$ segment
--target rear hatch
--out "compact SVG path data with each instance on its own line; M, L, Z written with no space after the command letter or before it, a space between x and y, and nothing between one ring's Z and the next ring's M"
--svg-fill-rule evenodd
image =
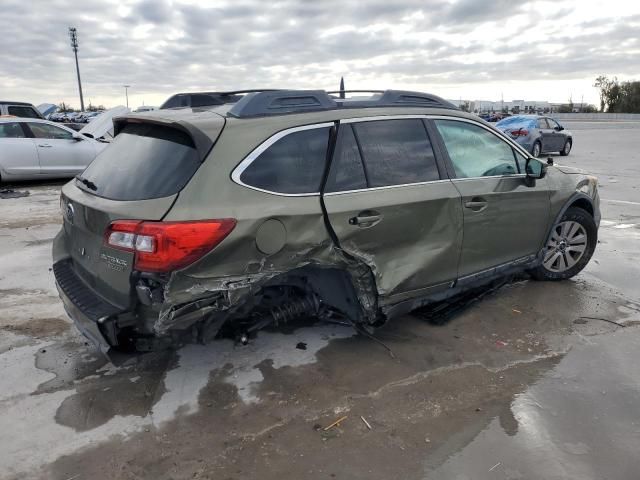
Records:
M134 267L134 253L106 245L105 235L112 222L119 220L161 221L168 212L182 189L196 172L224 126L224 119L216 115L219 120L215 121L216 130L209 121L207 134L182 123L127 118L116 120L116 136L113 142L101 152L83 173L63 187L61 201L64 223L65 246L70 256L71 268L95 293L116 306L126 310L132 305L133 289L130 278ZM211 138L212 129L215 136Z

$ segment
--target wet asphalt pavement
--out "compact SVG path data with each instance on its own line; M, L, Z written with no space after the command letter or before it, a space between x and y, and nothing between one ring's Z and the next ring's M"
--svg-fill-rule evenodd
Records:
M556 283L521 281L501 288L469 306L442 325L434 325L418 315L408 315L375 332L393 351L395 359L376 343L340 325L306 325L289 332L262 331L247 347L225 340L131 358L116 367L85 342L69 322L57 298L50 266L50 244L59 227L58 183L16 185L31 192L30 197L0 200L0 479L279 479L283 478L394 479L632 479L640 478L640 354L640 123L565 122L574 133L574 150L568 158L553 156L557 163L580 167L600 176L603 218L597 250L587 269L571 281ZM324 430L340 417L346 417L338 426Z

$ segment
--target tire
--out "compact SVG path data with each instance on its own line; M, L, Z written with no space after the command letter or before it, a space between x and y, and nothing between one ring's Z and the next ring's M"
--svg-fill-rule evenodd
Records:
M597 227L593 218L587 211L576 207L570 207L553 227L544 248L542 263L530 272L533 278L539 280L563 280L568 279L576 275L585 268L594 253L597 242Z
M532 155L537 158L538 157L541 155L542 151L541 145L540 141L535 141L532 147Z
M572 142L569 138L565 143L563 148L560 152L560 155L563 156L568 156L571 150L572 146Z

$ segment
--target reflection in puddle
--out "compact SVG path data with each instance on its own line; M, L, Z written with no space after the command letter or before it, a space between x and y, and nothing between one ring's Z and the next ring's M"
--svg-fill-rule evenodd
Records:
M495 420L470 443L435 469L427 469L425 477L430 479L539 478L637 478L640 464L637 454L640 438L637 409L640 392L640 370L629 364L629 359L634 357L640 346L640 329L630 327L596 338L571 350L551 372L524 393L516 396L511 407L517 426L515 435L512 427L505 428L502 417Z
M88 445L102 442L114 435L125 435L161 425L177 416L197 412L200 391L209 383L213 372L224 368L225 376L221 379L235 388L242 401L249 403L260 401L254 390L264 378L257 365L266 360L271 360L274 368L301 365L316 362L316 353L333 339L354 335L353 329L334 325L321 325L299 329L290 334L263 332L248 346L236 346L229 340L216 341L206 345L188 345L173 355L145 355L137 362L119 369L98 359L80 353L73 363L63 364L71 344L61 345L46 343L16 348L0 356L4 373L0 380L0 430L13 432L13 442L0 451L0 463L6 472L12 474L29 471ZM298 342L308 343L305 351L295 348ZM38 369L34 357L38 357Z

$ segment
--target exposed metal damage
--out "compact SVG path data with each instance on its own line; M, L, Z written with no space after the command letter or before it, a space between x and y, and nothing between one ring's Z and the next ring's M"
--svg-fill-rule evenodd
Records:
M328 241L286 256L289 261L296 261L293 268L286 271L280 263L274 264L264 257L261 262L247 265L246 274L213 278L196 278L179 271L173 273L166 279L140 277L135 285L141 309L150 309L157 313L152 325L144 325L144 329L154 334L153 338L136 339L138 351L152 349L178 342L190 341L207 342L222 333L233 336L242 343L246 343L250 335L267 326L280 324L302 317L314 317L321 320L334 321L341 319L359 328L382 323L378 313L377 294L372 257L348 254Z

